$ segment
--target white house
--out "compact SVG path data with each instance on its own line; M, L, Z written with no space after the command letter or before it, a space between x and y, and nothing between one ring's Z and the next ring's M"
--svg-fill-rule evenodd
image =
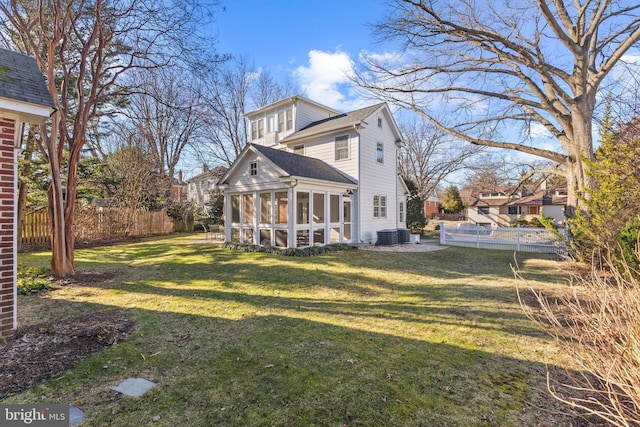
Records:
M342 113L300 96L293 96L246 114L250 138L249 143L220 181L219 186L225 193L225 240L284 247L301 247L334 243L376 243L378 230L405 228L408 189L398 174L397 151L402 142L400 133L388 105L382 103L347 113Z
M524 186L519 187L507 186L498 187L493 189L485 189L476 194L469 205L467 214L470 222L489 227L500 227L509 226L518 220L525 220L530 221L541 216L551 217L556 225L563 225L566 219L565 210L567 197L566 186L550 187L543 185L540 189L531 190Z
M203 165L202 173L199 174L187 180L187 200L202 206L206 205L209 201L212 193L215 189L220 177L223 176L227 169L221 166L210 169L205 165Z

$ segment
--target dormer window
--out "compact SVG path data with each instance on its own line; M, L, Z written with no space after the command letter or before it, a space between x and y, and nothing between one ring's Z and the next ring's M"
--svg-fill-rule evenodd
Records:
M286 130L292 130L293 128L293 110L291 109L289 109L285 111L286 119Z
M260 138L264 137L264 119L260 119L259 121L258 119L258 138Z
M249 164L249 168L250 176L257 176L258 174L258 166L257 162L250 162Z
M285 129L285 114L284 112L280 112L277 116L278 120L278 132L283 132Z

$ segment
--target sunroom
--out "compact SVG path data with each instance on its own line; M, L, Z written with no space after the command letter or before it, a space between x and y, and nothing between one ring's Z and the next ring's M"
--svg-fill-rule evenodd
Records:
M357 185L349 178L325 163L315 159L265 147L250 145L221 181L220 187L225 193L225 236L227 241L278 247L304 247L334 243L351 243L355 227L353 204L357 198Z
M342 189L343 191L315 189L298 186L268 191L253 191L229 195L229 233L228 240L243 243L282 247L303 247L333 243L350 243L352 238L352 190Z

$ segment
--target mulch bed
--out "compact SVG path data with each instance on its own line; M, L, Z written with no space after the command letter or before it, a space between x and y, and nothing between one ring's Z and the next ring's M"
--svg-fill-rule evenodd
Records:
M126 338L132 330L133 325L125 311L119 311L94 313L19 327L12 340L0 346L0 399L20 393L39 382L51 378L72 367L89 356ZM80 285L100 282L113 277L114 273L94 272L80 272L71 278L55 281L54 286Z

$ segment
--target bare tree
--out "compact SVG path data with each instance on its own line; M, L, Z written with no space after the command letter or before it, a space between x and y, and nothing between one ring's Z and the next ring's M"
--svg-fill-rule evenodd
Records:
M279 84L267 71L258 71L243 57L230 60L220 69L214 69L201 81L202 89L203 107L209 117L205 121L207 133L201 142L199 149L199 156L204 159L214 161L225 166L231 165L240 152L244 149L247 142L246 127L243 114L251 109L258 108L283 98L294 93L293 87L289 83Z
M637 2L578 0L571 2L541 0L503 1L476 1L392 0L392 11L386 20L375 25L381 37L401 39L405 53L394 60L372 55L366 57L355 81L385 100L413 110L453 136L474 144L514 150L547 159L565 168L554 171L566 175L568 187L568 206L570 211L578 205L579 191L592 186L585 165L593 159L592 122L599 91L607 77L624 56L640 39L640 6ZM541 130L560 145L557 150L538 145L530 136ZM442 113L452 115L457 119L451 126L436 119Z
M248 108L255 109L262 107L286 97L294 95L296 91L294 84L289 80L279 83L269 71L260 69L256 76L253 80L252 78L251 87L249 93L249 103Z
M52 180L49 192L49 208L52 221L52 273L57 276L74 274L74 240L73 225L78 179L78 164L81 152L87 141L86 135L89 124L101 108L129 89L118 84L122 75L135 68L158 68L194 51L193 24L206 18L206 12L198 1L187 0L174 3L170 1L160 3L149 0L8 0L0 2L0 39L7 45L34 57L47 79L48 88L57 110L50 125L41 128L39 144L40 151L49 164ZM62 160L63 153L68 154L68 167L63 180Z
M187 146L195 141L200 135L205 117L200 104L199 92L193 83L195 79L190 77L186 71L178 67L151 69L133 73L128 80L137 92L129 95L126 107L120 112L123 117L117 117L114 128L119 136L124 140L132 141L153 157L155 164L154 168L165 192L169 192L176 167Z
M416 184L419 197L423 200L434 194L437 188L448 176L465 168L473 157L482 151L483 147L471 145L450 135L424 119L399 124L404 141L404 145L399 153L399 164L400 172L403 178L411 180Z

